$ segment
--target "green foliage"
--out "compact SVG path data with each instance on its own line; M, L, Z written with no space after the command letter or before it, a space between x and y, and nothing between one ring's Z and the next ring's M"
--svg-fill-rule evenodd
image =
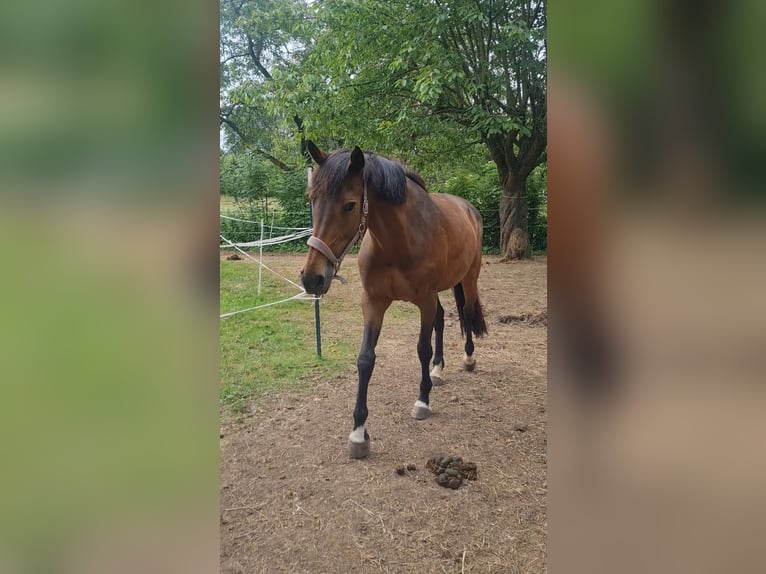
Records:
M286 171L246 154L229 154L221 156L221 194L234 198L234 208L226 210L226 215L243 221L221 218L220 231L223 236L234 242L248 242L260 239L260 223L262 219L267 229L267 238L271 226L295 228L305 228L310 226L309 203L305 195L306 181L306 171L300 168ZM305 250L305 240L292 243L269 247L270 251L289 250ZM288 232L283 230L274 230L271 235L282 235Z
M460 125L464 130L458 141L483 140L495 135L508 136L513 143L520 143L544 125L546 54L545 41L545 2L533 3L523 0L456 0L445 4L425 2L391 4L388 0L331 0L310 4L313 43L299 59L280 68L275 104L297 110L307 123L309 134L339 134L357 141L376 141L383 150L395 146L405 151L413 146L413 134L425 133L424 125L439 131Z
M493 162L486 162L479 171L471 171L461 170L445 181L443 185L434 187L434 191L439 191L462 197L468 200L478 209L482 216L484 225L484 234L483 243L485 250L493 252L499 250L500 242L499 207L502 190L499 184L496 167Z
M309 227L309 218L310 205L306 194L307 174L305 170L300 169L288 172L273 170L271 181L272 196L277 200L281 209L278 218L278 225L285 227Z
M221 194L233 198L238 203L251 203L263 199L269 195L269 166L261 159L254 157L252 153L246 152L223 154L220 159L220 186Z
M541 252L547 250L547 163L535 168L527 181L528 224L529 241L533 252Z

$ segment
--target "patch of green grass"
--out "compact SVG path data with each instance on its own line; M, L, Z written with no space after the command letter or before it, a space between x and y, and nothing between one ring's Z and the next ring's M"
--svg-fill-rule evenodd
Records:
M395 325L405 321L412 321L414 325L419 322L420 313L417 307L411 303L400 301L394 301L388 309L384 320L386 325Z
M220 339L221 401L224 408L235 415L242 412L248 400L273 392L305 389L308 381L320 377L330 377L340 371L351 369L355 364L356 348L345 341L330 338L323 334L322 344L323 358L317 357L312 303L307 301L291 301L220 319ZM295 289L264 271L261 297L257 295L258 267L241 261L221 261L220 276L220 308L222 314L286 298L295 293Z

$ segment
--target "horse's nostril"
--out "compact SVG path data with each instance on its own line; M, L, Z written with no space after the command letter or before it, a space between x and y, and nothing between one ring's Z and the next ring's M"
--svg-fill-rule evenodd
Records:
M323 290L324 284L324 276L320 275L317 275L315 279L315 288L317 292L321 292Z

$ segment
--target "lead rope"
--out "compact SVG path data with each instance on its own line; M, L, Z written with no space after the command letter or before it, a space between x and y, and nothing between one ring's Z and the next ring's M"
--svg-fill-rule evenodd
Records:
M312 234L307 241L308 246L315 249L324 255L334 266L334 272L333 279L339 280L342 284L346 284L346 280L338 274L342 261L348 253L360 240L364 236L369 206L368 208L367 185L366 180L364 180L362 210L359 227L356 233L339 257L336 257L328 245Z

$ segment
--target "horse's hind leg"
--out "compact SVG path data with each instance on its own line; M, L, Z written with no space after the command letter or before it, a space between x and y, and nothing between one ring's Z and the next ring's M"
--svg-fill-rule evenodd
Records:
M466 277L455 288L456 301L466 337L465 348L465 354L463 360L463 368L467 371L474 371L476 364L474 352L473 334L482 335L486 333L486 327L478 297L478 288L477 284L480 262L476 269L471 269Z
M349 436L348 448L349 454L352 458L365 458L369 452L369 436L365 428L365 423L368 415L367 404L367 395L368 385L374 368L376 356L375 351L385 312L392 301L385 299L371 299L365 293L363 297L364 331L361 349L357 359L358 378L357 398L354 413L354 427Z
M466 338L465 347L465 354L463 360L463 368L467 371L472 371L475 367L475 359L473 358L474 346L472 338L471 324L467 315L468 307L462 283L458 283L454 289L455 299L462 330Z
M472 332L470 318L470 314L472 310L472 304L470 308L467 302L464 311L466 318L466 322L467 326L466 331L466 340L464 350L463 365L463 369L469 372L474 370L476 365L476 361L474 357L474 349L475 349L472 336Z
M429 397L432 386L431 378L429 372L429 364L432 357L433 350L431 344L431 339L438 306L436 294L422 302L418 303L421 315L421 326L417 349L419 359L421 363L422 371L419 396L414 405L411 416L416 419L421 420L430 417Z
M444 321L444 311L437 294L437 302L436 315L434 320L435 342L435 347L433 361L433 367L430 373L430 377L433 385L438 386L444 384L444 380L443 371L445 364L443 356L443 343Z

